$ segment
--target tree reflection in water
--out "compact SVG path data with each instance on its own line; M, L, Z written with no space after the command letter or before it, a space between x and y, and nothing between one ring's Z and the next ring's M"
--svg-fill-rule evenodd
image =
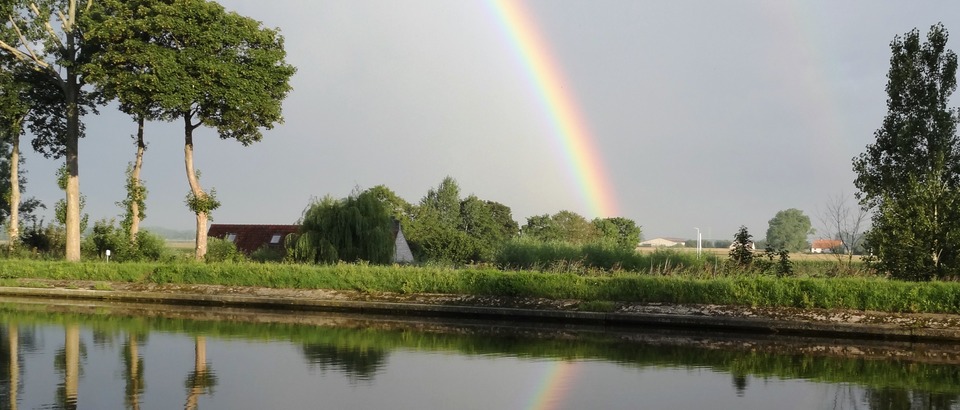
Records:
M127 338L122 350L121 357L123 364L123 375L125 382L125 392L124 399L126 409L137 410L140 408L140 396L145 390L145 385L143 380L144 370L143 358L139 354L139 348L140 344L145 343L146 336L137 332L131 332L127 334Z
M318 367L324 372L331 368L336 371L343 372L351 382L372 380L377 373L384 367L388 353L382 350L365 347L346 347L323 344L305 344L301 347L309 365Z
M959 402L957 394L952 394L928 392L922 392L893 388L884 388L880 389L866 388L864 392L864 402L870 410L900 410L904 409L929 410L945 410L956 409Z
M192 410L197 408L197 403L200 395L213 393L213 389L217 383L217 377L209 366L206 360L206 337L202 336L195 336L195 355L194 370L188 374L185 384L188 391L187 398L184 408L188 410Z
M54 365L57 371L63 375L63 383L58 386L56 395L57 403L57 408L64 409L76 409L78 406L78 392L79 380L82 375L82 368L80 362L81 358L86 358L86 346L80 342L80 328L78 323L72 323L65 326L65 337L64 348L59 350L55 356Z
M660 332L604 331L590 329L540 327L515 329L474 324L381 322L349 316L346 327L323 315L317 323L257 322L150 317L91 315L70 312L20 311L11 306L0 328L0 408L77 408L77 384L85 366L96 365L87 372L101 374L104 364L87 362L84 341L98 347L95 356L125 379L125 389L112 380L86 380L84 394L87 407L100 400L118 400L109 407L133 409L169 406L170 397L186 397L184 408L196 409L203 394L212 394L218 380L206 358L207 338L219 352L221 339L269 341L271 353L291 354L290 361L277 362L298 367L293 369L280 366L275 373L257 373L259 377L284 377L299 371L334 373L352 383L367 383L371 389L349 389L344 395L372 392L384 395L383 404L391 404L394 397L377 390L379 384L397 382L383 375L388 366L401 373L416 362L407 358L388 363L391 352L445 352L468 358L487 356L508 358L496 364L532 368L530 362L551 362L574 359L600 363L588 368L602 376L615 373L615 382L624 381L624 369L636 368L638 375L654 374L661 369L697 369L696 374L723 375L714 391L727 394L727 403L756 404L756 398L800 386L817 392L815 408L852 409L937 409L960 408L960 354L955 345L911 343L861 342L847 349L843 341L776 337L743 338L739 335L710 335L669 331ZM212 406L243 408L232 396L249 394L250 375L243 371L219 381L227 395L207 398ZM151 365L151 372L145 372L145 365L177 344L195 342L195 359L192 366ZM275 381L284 388L265 386L265 396L290 394L285 379ZM29 347L37 341L61 339L65 344L53 343L50 350ZM600 379L592 379L590 384L575 386L589 396ZM51 385L42 382L62 383L57 387L56 404L49 405ZM151 377L151 389L172 388L147 395L145 377ZM152 332L163 332L164 336L145 344ZM322 393L327 394L340 388L331 382ZM110 355L99 355L100 347L110 351ZM232 370L242 363L226 362ZM243 355L230 347L225 353ZM55 372L49 368L53 352ZM606 372L609 365L621 368ZM239 386L234 376L246 383Z

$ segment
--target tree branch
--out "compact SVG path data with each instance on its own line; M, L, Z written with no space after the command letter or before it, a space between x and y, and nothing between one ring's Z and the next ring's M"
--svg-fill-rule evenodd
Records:
M47 32L53 40L57 43L59 47L64 48L64 46L59 37L53 29L52 25L47 21L43 24ZM31 3L30 8L34 13L38 19L44 19L35 3ZM26 42L23 43L26 45Z
M38 57L29 45L29 44L16 22L11 14L9 20L19 39L26 49L32 61L38 66L43 69L49 69L49 64ZM10 51L16 56L25 56L26 54L19 50L7 45L9 51Z
M11 46L4 42L5 41L0 40L0 48L6 50L12 54L16 59L23 61L27 60L29 57L27 54Z

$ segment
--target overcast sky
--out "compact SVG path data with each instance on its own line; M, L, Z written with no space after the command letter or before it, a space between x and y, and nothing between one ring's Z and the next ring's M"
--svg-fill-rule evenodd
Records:
M698 226L706 238L731 239L738 226L745 224L758 239L764 237L768 222L780 209L801 208L818 226L816 215L830 196L854 194L851 160L871 142L885 112L885 87L891 39L916 27L924 33L937 22L960 34L960 3L953 1L732 1L549 0L524 2L535 28L562 73L562 87L573 98L609 180L620 215L596 215L572 176L573 167L559 150L555 128L519 54L490 1L337 0L224 0L224 7L282 30L290 63L299 68L284 106L285 123L265 133L263 141L247 148L202 129L195 138L196 160L205 188L214 187L223 206L212 214L216 223L294 223L312 197L344 197L354 189L384 184L414 204L448 175L458 180L462 193L509 205L520 224L533 215L570 210L586 216L625 216L642 225L645 239L661 236L694 238ZM80 143L81 188L92 220L120 215L124 167L133 159L135 123L110 106L85 119L88 137ZM188 189L183 163L182 125L149 123L143 176L149 190L146 225L191 230L195 219L183 202ZM56 189L54 171L60 163L27 152L28 193L51 206L62 194ZM960 49L956 39L947 46Z

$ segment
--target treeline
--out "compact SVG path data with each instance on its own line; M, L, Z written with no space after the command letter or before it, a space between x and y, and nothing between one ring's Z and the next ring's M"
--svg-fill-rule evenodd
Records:
M472 195L462 197L460 187L452 177L446 177L436 188L432 188L414 205L383 185L356 192L343 199L327 197L315 201L308 206L300 222L302 232L288 239L287 248L289 257L294 260L308 262L366 261L374 263L388 263L393 256L395 235L399 226L417 261L458 264L495 263L512 265L501 257L524 248L528 254L531 242L547 244L565 244L577 247L589 245L615 252L633 252L641 237L641 227L629 219L620 217L588 219L574 212L566 211L529 217L522 227L515 221L509 206Z
M203 188L194 165L193 131L203 126L215 129L219 137L248 145L261 140L263 131L282 121L281 103L291 89L289 82L296 68L286 63L282 37L276 29L265 28L259 21L226 10L218 3L206 0L102 0L82 2L77 0L13 0L0 5L0 131L0 151L7 162L2 166L4 211L12 250L21 238L35 249L46 247L58 248L67 261L81 260L81 235L87 222L82 212L84 197L80 194L78 145L85 133L83 117L114 101L136 126L132 159L126 171L126 197L118 203L126 210L120 224L126 236L126 249L138 248L140 220L144 218L147 191L139 176L145 153L145 124L151 121L182 122L184 133L184 159L188 189L186 205L196 215L195 259L202 259L206 252L207 221L211 212L219 207L214 188ZM40 204L29 199L21 201L20 138L30 132L32 147L45 157L64 161L58 182L65 193L65 200L56 205L57 226L44 226L26 215ZM19 232L23 222L32 223L27 232Z

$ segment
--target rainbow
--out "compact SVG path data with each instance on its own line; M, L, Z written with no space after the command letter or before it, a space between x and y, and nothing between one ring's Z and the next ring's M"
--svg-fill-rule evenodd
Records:
M546 374L529 403L525 408L532 410L545 410L558 408L563 402L564 395L568 390L574 374L574 363L563 361L548 363L548 368Z
M523 63L555 130L554 137L561 147L565 162L569 164L570 177L575 181L592 216L610 217L619 215L616 199L600 155L593 143L591 134L574 98L564 86L565 80L560 67L553 59L545 42L539 34L535 22L519 1L505 0L494 0L492 4L498 19Z

